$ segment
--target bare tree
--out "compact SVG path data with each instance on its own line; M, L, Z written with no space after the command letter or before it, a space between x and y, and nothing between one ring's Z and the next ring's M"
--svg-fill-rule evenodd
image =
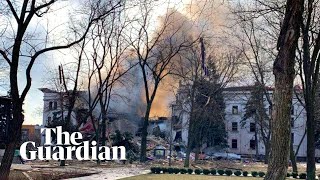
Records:
M298 41L300 34L300 24L302 20L303 6L304 1L302 0L296 1L288 0L286 4L286 10L277 45L278 53L274 63L273 70L275 77L275 89L273 97L274 101L271 125L271 151L268 168L268 171L265 179L285 179L287 171L287 164L289 156L289 150L291 131L291 120L290 111L292 103L292 98L293 82L295 74L294 68L295 64L296 46L297 48Z
M140 4L139 9L140 15L137 19L137 28L135 25L130 35L128 38L135 53L135 55L138 61L138 66L142 75L144 86L146 109L144 117L141 138L141 148L140 161L143 162L146 160L147 130L151 108L161 82L169 75L170 75L174 66L173 60L179 52L193 45L197 40L197 38L191 38L184 35L183 31L187 24L186 18L178 18L182 16L174 9L167 9L166 14L163 16L160 24L155 31L152 31L152 23L154 23L152 13L157 6L153 1L143 0ZM191 25L186 27L192 27Z
M0 54L10 67L10 89L12 97L13 113L13 119L10 123L8 142L6 145L6 150L1 163L0 172L0 179L8 179L10 169L14 153L15 146L20 139L21 131L21 127L23 122L22 107L25 98L28 93L32 83L31 73L33 65L39 56L51 51L68 48L80 42L84 39L90 28L97 20L106 16L115 9L123 4L119 3L109 8L105 11L99 11L101 7L99 6L92 6L84 32L79 33L75 33L75 37L64 45L55 45L47 47L41 44L42 43L46 44L46 38L38 45L34 45L32 41L32 36L34 39L34 36L28 29L32 20L36 20L37 18L41 18L49 13L53 5L58 2L54 0L43 1L39 2L35 0L25 0L20 3L14 1L6 0L7 8L2 9L1 14L7 11L8 13L8 18L13 18L13 23L15 23L11 30L9 29L5 29L5 34L9 36L13 35L7 39L2 38L3 45L0 49ZM21 89L19 89L18 78L18 70L19 66L22 66L22 57L28 59L27 67L25 71L26 77L26 85ZM23 48L30 48L28 54L26 54Z
M272 98L269 93L268 86L272 84L272 63L271 59L276 58L274 53L276 41L277 31L279 25L275 23L270 27L265 25L272 20L269 19L278 19L277 15L276 18L269 14L262 15L261 19L256 17L259 12L251 13L248 12L247 7L240 4L233 11L237 25L235 29L239 30L233 34L239 41L240 46L237 47L243 50L245 59L244 64L251 72L253 79L256 83L255 87L261 90L262 96L266 98L268 105L270 110L272 110ZM260 112L263 114L255 114L259 116L259 121L255 120L258 131L261 138L264 144L265 148L265 163L268 163L268 159L270 150L270 139L271 135L270 126L270 117L264 116L265 110L260 110L255 112ZM262 9L261 5L259 4L255 6L255 8ZM256 145L259 143L256 139ZM257 9L254 10L258 11Z
M303 16L304 21L300 22L302 33L301 43L299 43L299 54L298 59L299 69L298 73L302 84L303 89L304 105L306 111L307 119L306 125L307 129L307 176L311 179L315 179L315 141L316 143L315 136L316 129L315 114L315 107L317 86L319 78L320 62L319 56L320 48L320 30L317 25L319 14L319 2L317 1L309 0L305 2L305 10Z
M214 97L218 92L223 90L228 84L233 82L237 79L236 75L238 71L239 63L242 58L242 52L234 51L234 49L218 48L210 46L212 39L209 38L204 39L205 53L204 55L204 49L201 51L199 46L195 46L179 53L180 57L179 65L177 65L177 69L174 74L182 81L179 85L179 98L176 103L179 107L181 113L185 113L189 116L187 124L183 124L183 126L188 128L188 138L186 156L184 166L188 168L189 164L190 154L192 150L192 144L199 143L199 137L204 136L202 139L206 139L205 130L198 129L200 128L204 122L199 117L200 111L205 114L206 108L211 105L209 103L204 106L199 106L199 103L196 103L197 99L202 96L206 98L210 102L215 101ZM211 87L213 92L210 96L199 94L199 82L203 81L203 79L208 79L209 82L215 82L217 87ZM196 151L199 151L201 143L197 145ZM222 113L220 119L224 119ZM214 120L207 125L214 123Z
M123 86L124 81L126 81L125 75L137 64L130 60L130 54L128 49L129 45L125 39L124 35L131 22L126 15L126 11L128 11L132 8L131 5L126 4L126 8L119 9L113 13L107 18L99 20L93 27L90 33L90 40L87 48L86 46L85 54L87 61L86 69L87 77L87 85L88 97L87 101L89 108L89 115L91 116L91 120L95 119L94 117L94 111L98 109L100 113L95 114L99 121L101 120L101 124L97 127L94 126L96 136L96 140L104 145L105 145L107 139L111 146L111 140L109 134L107 134L107 128L109 123L108 118L108 114L110 114L110 104L114 96L120 96L116 91L118 86ZM100 163L99 159L97 162Z

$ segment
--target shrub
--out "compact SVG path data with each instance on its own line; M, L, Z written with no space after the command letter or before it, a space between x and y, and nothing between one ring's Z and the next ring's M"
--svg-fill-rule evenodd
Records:
M247 177L245 176L248 176L248 172L247 171L243 171L242 175L243 173L243 176Z
M264 177L265 175L265 173L260 171L259 174L258 172L259 177Z
M211 169L210 173L213 175L216 175L217 172L216 169Z
M306 179L306 173L300 173L299 176L300 179Z
M198 175L202 173L202 170L201 169L197 169L194 171L196 175L197 173Z
M296 172L292 172L292 176L293 178L297 178L298 174Z
M156 169L156 173L159 174L160 174L163 168L161 167L157 167Z
M169 174L173 174L174 173L174 169L172 168L168 168L168 172Z
M163 168L157 167L151 167L150 169L152 173L156 174L160 174L162 169Z
M192 174L193 173L193 169L188 168L190 169L187 170L188 174Z
M234 173L230 170L225 170L225 174L228 176L230 176Z
M210 174L210 170L206 169L203 169L203 174L206 175Z
M151 172L151 173L155 173L156 171L156 167L152 167L150 168Z
M180 169L178 168L174 168L173 171L176 175L177 174L180 172Z
M181 170L180 168L180 173L182 174L186 174L187 173L187 169L182 168Z
M256 171L252 171L251 174L253 177L257 177L258 173Z
M217 171L219 175L223 175L225 172L225 171L220 169L220 170Z
M156 174L160 174L161 172L161 168L159 167L153 167L150 169L152 173Z
M237 170L239 171L235 171L234 173L236 176L240 176L242 174L241 171Z
M288 177L292 176L291 175L288 171L287 176Z
M168 168L163 167L162 170L162 171L164 174L168 172Z

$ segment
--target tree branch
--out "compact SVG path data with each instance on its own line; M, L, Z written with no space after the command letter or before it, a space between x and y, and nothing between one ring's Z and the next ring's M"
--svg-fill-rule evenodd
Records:
M11 0L6 0L7 4L8 4L13 15L18 24L19 24L20 19L19 18L11 2L9 1Z
M0 53L7 62L10 66L11 65L11 61L10 60L6 54L3 50L0 50Z

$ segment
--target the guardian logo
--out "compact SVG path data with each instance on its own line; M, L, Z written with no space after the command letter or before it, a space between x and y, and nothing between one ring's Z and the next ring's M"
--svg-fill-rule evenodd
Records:
M126 160L126 150L124 146L115 146L110 148L106 146L100 146L97 150L97 142L92 140L90 148L90 141L82 141L82 134L79 132L75 132L70 134L67 132L62 132L62 128L63 127L59 126L55 128L42 128L41 133L45 132L45 142L44 146L37 147L37 150L29 151L29 157L27 154L27 145L30 144L35 148L35 142L29 141L22 144L20 148L20 153L22 158L26 160L33 160L37 159L42 160L72 160L72 154L75 154L76 159L81 160ZM52 136L52 132L56 134L56 143L52 144L51 138ZM112 154L112 158L110 157Z

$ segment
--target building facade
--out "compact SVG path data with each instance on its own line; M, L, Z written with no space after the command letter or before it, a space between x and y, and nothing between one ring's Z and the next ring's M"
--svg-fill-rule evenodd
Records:
M43 113L42 126L45 127L50 127L51 124L58 120L64 119L67 117L68 111L67 106L68 108L68 98L65 92L60 92L56 91L46 88L40 88L39 90L43 92ZM80 125L82 120L82 113L80 112L86 112L88 108L87 109L87 104L84 97L86 92L78 91L77 96L75 104L73 110L71 114L71 124L76 125ZM44 142L45 136L43 133L41 136L41 144L45 143Z
M253 118L250 118L244 121L245 107L250 97L253 86L246 86L242 87L233 87L225 88L223 91L225 106L225 120L224 120L227 133L227 141L228 147L225 151L249 157L257 154L258 155L265 156L265 145L261 133L258 133L261 127L257 124ZM292 129L291 138L293 142L293 146L295 153L298 149L297 158L303 160L306 158L307 138L305 134L306 122L306 113L303 106L294 95L292 102L291 115L291 127ZM174 116L179 118L179 122L174 126L173 139L179 139L180 137L182 143L186 145L188 140L188 134L189 108L188 104L183 103L185 98L182 90L178 90L177 101L174 110ZM270 118L272 111L265 95L264 100L266 113ZM273 88L268 88L267 92L272 100ZM319 150L316 150L316 157L320 157ZM269 132L267 127L264 127L265 133Z

